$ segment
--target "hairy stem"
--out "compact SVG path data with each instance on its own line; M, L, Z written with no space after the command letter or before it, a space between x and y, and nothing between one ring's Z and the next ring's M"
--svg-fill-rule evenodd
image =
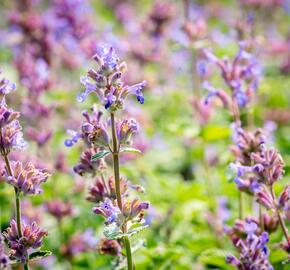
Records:
M114 113L111 113L111 120L112 132L113 152L113 161L114 173L115 183L116 195L118 206L121 212L122 212L122 199L120 187L120 176L119 155L119 148L116 130L115 116ZM128 270L133 270L134 268L133 264L131 248L130 241L128 237L124 237L123 239L126 251L127 262L127 266ZM126 225L124 225L122 229L124 233L127 231Z

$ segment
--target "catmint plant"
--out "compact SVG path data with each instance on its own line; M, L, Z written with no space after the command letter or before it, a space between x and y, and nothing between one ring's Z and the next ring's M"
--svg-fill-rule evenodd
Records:
M203 87L209 92L204 102L208 103L211 98L216 97L221 100L222 104L230 110L234 118L235 122L239 122L240 120L239 110L244 107L250 102L258 88L261 75L261 69L259 64L253 55L247 52L247 42L240 42L240 48L237 54L232 61L225 57L221 59L217 57L208 49L204 49L204 53L207 59L218 67L225 84L230 91L230 93L213 86L208 82L204 82Z
M233 117L234 122L232 125L234 130L240 129L242 125L240 115L240 111L249 104L258 88L261 75L261 68L255 57L247 51L247 42L243 41L239 43L240 48L238 52L231 62L227 57L220 59L212 53L210 49L205 49L203 50L205 57L219 69L222 78L229 92L222 89L214 87L210 82L204 80L203 86L208 92L207 96L204 99L205 104L209 104L212 99L216 98L221 101L222 105L227 109ZM239 191L239 218L243 219L243 202L242 193ZM235 133L233 138L235 141ZM233 131L237 133L239 132Z
M283 212L290 198L290 189L289 185L286 185L281 193L277 196L274 189L276 183L282 178L284 171L284 162L281 156L277 150L273 148L267 148L265 142L260 144L260 152L251 152L251 165L246 166L239 164L234 164L231 166L236 168L237 174L235 181L240 189L244 189L245 190L250 189L256 200L263 207L274 212L278 219L278 221L285 237L286 242L282 243L282 247L289 252L290 250L290 240L289 233L285 224ZM263 230L264 224L261 225ZM261 223L264 221L260 220Z
M39 256L44 256L50 253L38 251L35 253L30 251L41 247L43 238L47 235L47 231L42 229L34 222L27 224L22 220L21 211L21 196L40 194L42 192L40 185L47 180L49 173L44 169L38 169L30 162L23 163L15 160L11 161L9 156L12 151L17 149L21 150L27 145L23 138L22 128L18 120L21 114L7 107L5 96L16 89L16 85L5 79L1 79L0 84L1 97L0 108L0 152L5 164L2 174L7 184L11 185L14 189L15 195L15 219L11 220L10 227L2 234L7 242L10 249L9 255L11 263L21 264L25 270L29 268L29 260Z
M122 262L121 244L126 251L127 268L130 270L134 269L131 245L130 236L146 227L143 220L145 210L149 208L149 203L131 195L131 191L143 192L143 188L132 184L120 175L120 155L127 152L134 153L139 153L140 151L131 147L132 139L133 135L137 133L139 128L137 121L133 118L118 120L117 117L126 104L126 99L131 95L135 96L139 103L143 104L145 100L142 91L146 84L145 81L129 86L122 81L122 77L127 68L126 63L120 61L113 48L104 44L100 48L97 54L93 57L99 66L98 69L90 69L87 76L81 78L81 82L85 87L85 91L78 94L77 99L80 102L84 102L89 94L93 93L97 95L100 103L109 114L109 120L103 120L105 115L94 106L91 115L88 111L83 113L84 118L80 132L74 131L69 131L71 138L65 141L65 145L70 147L76 143L80 138L88 148L82 154L79 162L74 168L75 172L81 175L86 174L93 176L98 175L94 184L90 187L87 199L92 202L97 203L92 212L105 218L105 225L104 234L106 238L100 242L98 250L102 253L115 255L120 257L119 262ZM104 160L110 156L112 157L114 175L106 179L105 172L107 166Z

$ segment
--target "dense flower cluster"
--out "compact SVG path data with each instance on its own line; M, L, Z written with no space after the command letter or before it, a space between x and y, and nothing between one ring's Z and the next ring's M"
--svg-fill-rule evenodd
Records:
M270 263L268 257L269 256L268 249L266 245L269 240L267 232L264 232L258 236L256 233L258 227L256 223L251 222L245 225L245 229L247 236L245 240L241 239L235 244L240 253L239 258L237 258L233 255L227 255L227 263L228 263L236 267L236 269L243 270L274 270L273 266Z
M40 229L35 222L29 225L22 223L21 228L22 226L22 236L19 236L17 225L15 220L12 220L9 227L6 232L2 233L7 241L8 241L8 245L11 250L11 257L22 262L23 263L27 262L27 255L30 249L36 249L42 246L43 237L47 236L47 231Z
M2 155L6 155L13 149L20 149L25 148L26 144L23 138L22 128L18 120L20 113L16 112L9 108L8 108L5 100L5 96L16 89L16 85L8 80L3 78L0 83L0 88L2 100L0 104L0 126L1 130L0 135L0 150Z
M81 78L81 83L86 87L85 92L80 93L78 96L78 102L84 102L87 97L90 93L95 92L106 109L110 109L112 111L122 108L125 100L127 96L131 94L136 95L138 101L142 104L144 103L144 98L141 90L145 87L145 81L139 83L132 86L125 85L121 80L122 74L126 71L127 67L125 62L119 63L119 59L116 54L113 48L107 45L103 45L98 52L94 57L99 66L99 70L90 69L88 72L88 76ZM93 83L90 81L93 80Z
M21 162L17 161L13 161L10 163L11 167L11 172L6 170L5 175L6 181L9 185L10 184L16 188L19 192L23 192L25 194L39 194L43 191L40 188L40 184L46 181L49 176L49 173L45 170L35 168L33 164L31 163L30 162L24 165ZM9 174L12 172L12 175Z

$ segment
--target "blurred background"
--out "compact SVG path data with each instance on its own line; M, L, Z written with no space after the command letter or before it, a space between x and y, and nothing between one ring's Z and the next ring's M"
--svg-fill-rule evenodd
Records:
M172 1L168 0L100 0L96 1L66 0L23 0L7 1L1 0L0 19L0 65L2 75L17 83L17 90L8 98L7 103L22 113L21 121L25 138L29 143L26 154L16 153L17 158L34 160L40 167L48 167L53 174L43 186L43 196L36 196L23 203L22 214L28 220L35 220L50 232L45 241L45 249L53 251L53 255L32 265L31 269L119 269L114 263L114 256L99 254L98 244L102 236L103 219L92 213L93 203L86 200L88 189L94 181L93 177L80 176L72 169L79 161L80 154L84 147L81 143L69 149L64 146L65 139L69 137L66 130L77 130L82 120L82 111L100 102L92 93L84 103L76 102L77 94L83 90L80 81L90 67L97 67L92 58L99 44L109 44L114 47L121 60L127 61L126 83L133 84L146 79L145 102L142 106L132 99L126 107L126 115L135 117L139 121L141 129L135 140L135 147L142 150L142 156L126 155L122 161L121 173L134 183L142 184L147 191L141 198L150 201L151 206L145 220L151 226L132 239L139 248L134 255L136 269L234 269L225 262L226 253L235 251L224 229L232 226L238 215L238 192L233 181L234 176L227 168L234 158L230 149L232 116L218 101L213 108L203 108L201 100L208 94L201 84L206 79L219 88L226 87L216 68L206 62L202 50L209 47L219 57L228 56L231 60L239 50L239 42L245 40L250 43L249 49L261 66L261 77L259 87L250 105L241 111L241 117L249 127L265 127L271 134L272 144L278 148L285 161L285 176L278 186L289 182L290 146L289 136L290 132L290 2L269 0ZM5 231L13 214L12 189L0 179L1 229ZM282 250L273 248L269 257L275 269L290 269L289 265L280 265L286 256ZM50 201L65 209L59 216L47 208ZM246 213L251 216L258 208L246 197ZM282 237L282 232L275 232L270 236L273 243Z

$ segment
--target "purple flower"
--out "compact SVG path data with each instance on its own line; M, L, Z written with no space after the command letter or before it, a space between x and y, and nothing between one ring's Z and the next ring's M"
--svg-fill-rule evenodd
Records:
M144 104L144 97L142 91L146 84L145 80L144 82L139 83L132 86L125 85L122 81L122 76L126 69L126 64L122 61L119 65L119 59L115 52L113 48L107 45L104 45L99 48L98 53L94 57L99 66L98 70L89 69L87 77L82 77L81 82L85 87L85 92L79 93L77 99L79 102L83 102L89 94L93 92L97 94L99 98L105 109L109 109L113 111L119 109L123 108L125 100L128 95L135 95L140 104Z
M211 99L214 97L218 98L222 103L225 108L229 107L230 99L229 97L223 90L214 88L209 82L205 81L202 85L207 91L208 89L208 93L207 95L204 99L204 103L207 105L209 104Z
M0 128L1 128L9 124L13 121L19 118L20 114L19 112L15 112L11 109L9 109L5 106L7 105L2 104L1 106L0 104Z
M84 119L81 127L81 131L79 132L72 130L68 130L67 133L73 138L65 140L65 144L68 148L69 147L73 146L79 139L83 139L83 141L88 145L86 146L92 147L93 145L102 146L107 146L109 143L109 136L107 130L107 123L103 123L100 121L101 115L102 117L102 112L100 111L94 106L92 109L92 114L89 114L86 110L83 114Z
M236 101L239 107L244 107L248 104L250 100L252 95L256 92L259 83L259 79L261 76L261 69L255 58L250 54L246 50L246 45L245 41L240 43L240 48L238 52L232 61L230 61L225 57L222 59L220 59L213 54L209 49L204 49L204 54L208 60L216 65L220 71L223 79L231 91L232 98ZM212 96L217 91L210 91Z
M229 254L226 259L227 263L228 263L236 267L236 269L243 270L251 270L249 269L258 270L274 270L273 266L270 263L268 258L269 254L266 244L269 240L268 233L264 232L260 235L257 235L258 226L255 222L250 222L245 225L245 230L247 234L246 240L239 239L236 245L237 249L239 250L240 254L239 258L237 258L233 255Z
M78 132L71 130L67 130L67 133L73 138L69 139L66 139L64 143L66 147L71 147L75 144L76 144L78 140L82 137L81 134L78 133Z
M78 254L85 252L91 251L96 249L97 245L97 239L94 237L93 232L90 228L83 233L77 232L71 236L68 242L61 246L61 253L66 256L70 258L77 255Z
M47 236L47 231L39 228L35 222L29 225L23 223L21 224L23 236L19 237L18 234L17 225L15 220L10 221L10 227L3 234L5 238L8 242L8 245L11 250L11 257L24 263L27 261L27 254L30 249L36 249L42 246L43 237Z
M284 208L287 203L290 199L290 187L288 184L281 193L278 200L278 206L280 209Z
M113 48L106 44L105 44L101 46L100 47L98 51L98 55L97 53L94 57L98 61L102 68L103 69L108 72L110 72L116 68L119 61L119 59L115 52Z
M85 86L85 92L79 93L77 96L77 101L81 103L85 101L88 95L93 92L97 90L96 85L94 85L94 84L90 82L88 77L84 77L84 76L80 78L80 82Z
M149 209L150 203L145 201L143 202L140 200L136 198L131 201L131 202L126 200L124 201L123 206L123 213L124 217L128 220L133 220L137 218L139 221L143 218L144 214L144 210L145 210Z
M106 218L106 224L108 224L116 222L117 224L120 222L120 218L121 214L120 210L113 202L113 201L107 198L96 207L92 209L95 214L103 215L102 216Z
M74 172L82 176L86 174L91 174L93 177L99 170L99 172L104 170L106 168L106 164L104 160L105 159L100 159L92 160L92 158L98 151L98 149L94 147L93 147L85 150L81 155L79 162L73 167Z
M129 118L131 119L120 121L122 122L118 123L117 134L120 144L130 144L130 142L131 136L137 133L139 127L137 121L133 118Z
M26 134L29 139L35 141L38 145L40 147L46 144L51 138L53 134L52 130L43 130L39 131L39 129L35 128L27 128Z
M56 219L60 221L61 220L65 217L72 216L73 214L73 208L71 203L69 202L65 202L57 199L46 203L45 206L46 209L48 213L55 217Z
M89 201L98 203L105 199L106 197L108 198L113 197L112 194L111 194L107 184L103 181L102 181L101 177L97 177L97 178L94 184L89 187L89 195L87 196L87 200Z
M146 85L146 81L142 81L142 82L129 87L128 90L129 94L131 94L136 95L137 99L138 100L140 104L144 104L145 99L144 98L142 91Z
M11 82L7 79L6 78L2 78L0 81L0 97L3 97L11 92L15 91L16 89L16 84L12 82Z
M10 175L8 171L6 171L5 176L6 182L12 185L20 191L18 192L22 192L25 194L39 194L43 191L40 188L40 184L46 181L49 176L49 174L46 170L42 169L36 169L33 164L29 162L25 164L25 167L21 162L17 161L12 161L11 164L12 176Z
M2 130L0 138L1 146L1 154L4 155L8 154L11 150L12 149L23 149L27 145L23 138L23 133L21 132L22 128L19 123L18 120L13 120L10 124L3 127Z
M88 141L95 145L100 146L108 146L110 140L109 135L106 129L106 125L103 123L99 123L95 125L90 124L92 123L84 122L82 126L82 131L88 139Z
M7 254L5 252L5 245L3 237L1 231L0 233L0 269L3 270L7 270L11 269L9 265L9 258Z

